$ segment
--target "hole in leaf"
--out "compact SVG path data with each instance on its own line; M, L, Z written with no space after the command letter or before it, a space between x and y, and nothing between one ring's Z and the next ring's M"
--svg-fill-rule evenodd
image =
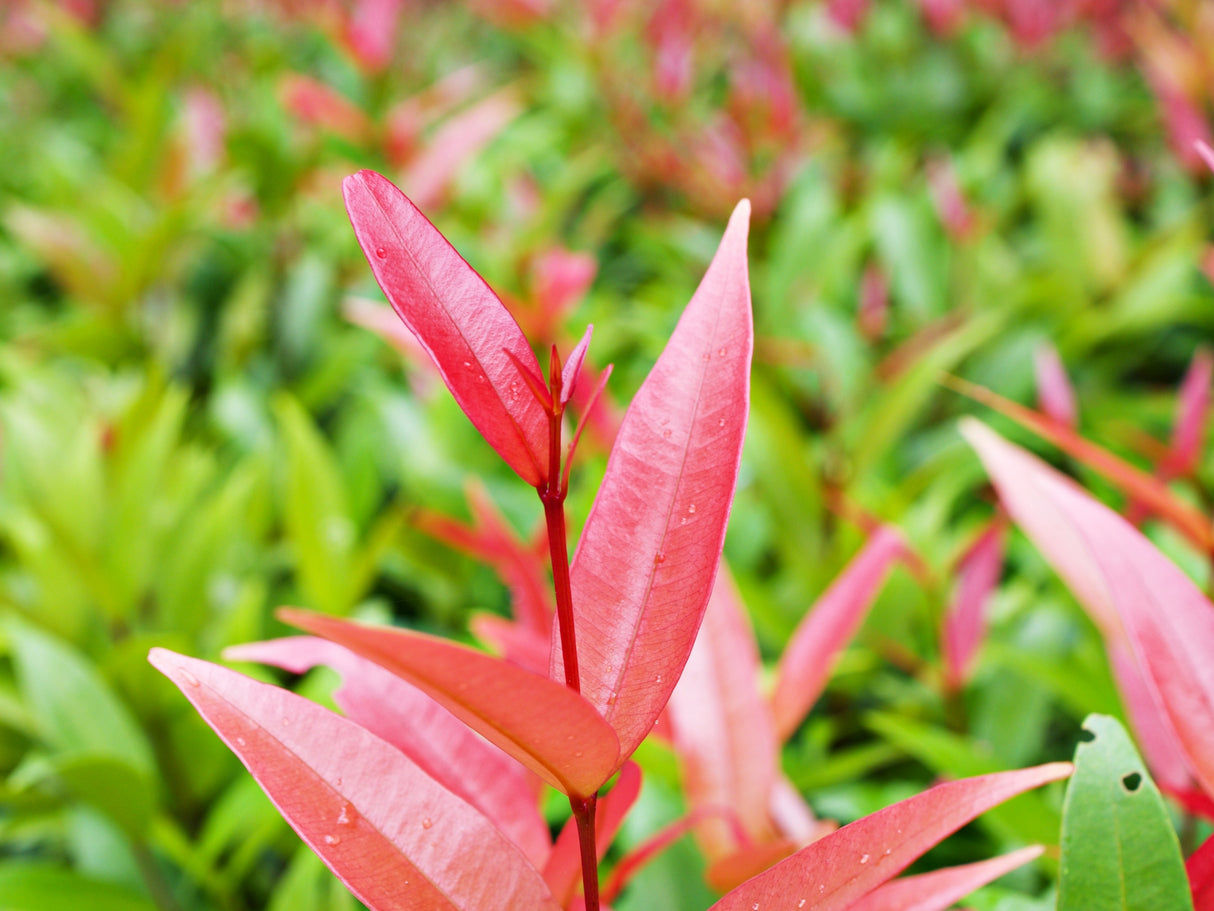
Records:
M1136 771L1123 776L1122 781L1123 786L1128 792L1132 792L1136 791L1142 782L1142 775Z
M1082 742L1092 742L1096 740L1096 734L1085 728L1079 732L1078 739Z

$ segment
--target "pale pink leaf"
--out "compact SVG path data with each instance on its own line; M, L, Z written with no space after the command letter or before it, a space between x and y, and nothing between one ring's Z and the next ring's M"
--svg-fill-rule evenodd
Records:
M539 378L543 378L537 361L518 325L491 289L405 196L383 176L366 170L346 178L343 187L347 209L353 228L375 276L390 303L430 355L457 402L492 447L528 483L538 487L548 475L548 420L540 403L529 393L510 355Z
M340 644L417 686L468 725L563 792L583 796L595 793L619 765L619 744L611 728L587 701L565 686L499 659L441 638L399 628L372 627L298 610L283 609L279 612L284 622Z
M1208 349L1199 349L1195 354L1180 387L1177 411L1169 453L1162 468L1166 477L1186 475L1195 470L1202 454L1209 413L1211 380L1214 375L1214 357Z
M784 740L795 731L823 690L838 656L861 624L894 562L905 554L906 546L902 536L893 527L883 526L877 530L839 576L821 596L794 633L779 662L772 702L772 707L779 736Z
M1077 424L1077 410L1075 394L1064 365L1055 347L1047 342L1037 346L1033 353L1034 370L1036 380L1038 404L1044 414L1061 425L1074 428Z
M749 206L745 200L737 206L714 259L657 363L633 400L616 439L601 486L582 535L572 566L573 603L583 693L611 723L621 738L622 756L629 756L653 726L670 695L692 647L715 577L734 489L746 423L753 334L746 256ZM563 677L559 637L554 635L553 677Z
M537 675L545 676L548 672L550 648L550 636L520 623L495 614L479 613L472 616L469 621L469 628L475 636L508 661Z
M942 650L945 666L945 677L948 687L955 689L964 685L971 675L978 649L984 637L986 625L986 606L998 583L1003 564L1005 531L1003 521L994 521L978 538L961 559L957 572L957 586L944 618Z
M570 355L564 366L562 373L562 383L560 401L561 406L567 404L573 396L591 338L593 330L593 325L588 325L584 335Z
M1044 849L1039 846L1030 846L1008 854L982 861L893 880L880 887L849 907L848 911L944 911L969 894L1041 855Z
M696 828L697 840L710 862L739 848L739 833L756 842L775 838L769 812L773 787L780 771L779 748L770 709L759 691L760 658L744 607L726 568L722 564L692 652L667 707L683 777L683 788L690 809L729 807L743 831L721 818L706 817Z
M176 685L249 770L291 826L361 901L374 911L514 911L519 908L559 911L545 884L523 853L480 813L425 774L399 750L358 725L288 691L256 681L222 667L154 648L148 659Z
M270 664L298 674L322 664L340 673L343 682L332 696L344 715L402 751L429 776L479 810L516 844L537 868L545 862L551 847L548 829L538 809L538 781L515 760L487 742L421 690L388 671L333 642L314 637L293 637L240 645L225 650L225 659Z
M1208 794L1214 795L1214 627L1214 608L1192 581L1127 522L1063 476L972 419L962 430L981 457L1009 512L1059 574L1069 582L1078 597L1111 639L1118 639L1118 625L1129 639L1135 661L1159 709L1167 714L1195 777Z
M1020 793L1067 776L1073 771L1070 763L1053 763L1031 768L976 777L945 783L863 818L829 834L733 890L714 906L711 911L751 911L755 908L800 908L806 911L841 911L896 875L933 846L981 814Z

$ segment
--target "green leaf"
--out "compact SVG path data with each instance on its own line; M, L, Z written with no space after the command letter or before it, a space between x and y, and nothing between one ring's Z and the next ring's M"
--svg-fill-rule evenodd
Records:
M83 876L68 869L19 861L0 866L0 907L5 911L78 911L84 907L92 911L155 911L155 907L150 900L120 886Z
M1120 724L1110 716L1090 715L1083 726L1093 737L1077 746L1075 762L1076 769L1066 792L1063 815L1061 874L1058 911L1191 911L1193 905L1178 841L1162 799L1143 763Z

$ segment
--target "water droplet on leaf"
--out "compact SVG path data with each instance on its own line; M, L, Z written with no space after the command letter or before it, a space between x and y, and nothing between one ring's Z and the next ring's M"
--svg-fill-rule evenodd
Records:
M187 684L193 687L196 687L200 686L200 681L190 672L184 669L180 669L181 676Z
M424 817L422 820L422 826L425 830L431 828L432 824L432 820L428 817Z
M382 247L377 247L375 250L375 255L379 258L383 259L387 257L387 252L386 248Z
M860 861L861 864L866 864L870 858L870 855L866 853L861 856Z
M324 842L328 845L336 845L340 843L340 837L333 835L325 835L324 838Z
M654 561L655 565L662 564L665 560L665 554L660 552L654 556Z
M350 825L351 821L349 815L348 816L349 804L343 803L340 814L337 820L338 825Z

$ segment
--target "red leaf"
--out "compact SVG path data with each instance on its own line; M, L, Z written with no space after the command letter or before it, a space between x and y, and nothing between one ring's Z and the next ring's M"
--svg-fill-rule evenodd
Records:
M349 218L377 281L395 310L428 351L460 407L494 449L527 483L538 487L547 476L548 420L541 406L526 389L510 354L542 380L543 373L517 323L482 278L469 266L416 207L384 177L366 169L345 179L343 187Z
M628 410L609 459L605 476L586 524L572 566L572 590L583 694L602 712L620 736L622 756L628 756L649 732L669 697L688 656L707 603L721 553L746 423L753 334L746 260L748 202L736 207L717 253L665 349ZM559 639L555 635L551 675L563 678Z
M984 636L986 625L986 604L997 586L1003 565L1004 543L1004 522L993 521L962 557L957 571L958 583L944 620L942 648L945 665L945 681L950 688L956 689L964 685L972 673L975 658Z
M738 887L713 906L712 911L750 911L754 908L801 908L805 911L834 911L844 909L897 874L927 850L982 813L1024 791L1067 777L1073 769L1069 763L1053 763L1032 768L998 773L943 784L852 823L828 835Z
M727 808L737 816L735 825L719 817L706 817L696 828L697 840L710 862L739 848L739 833L752 841L765 842L777 837L769 816L773 786L780 770L779 747L770 710L759 690L760 656L744 610L726 567L722 564L693 649L668 705L674 743L683 774L683 788L690 809ZM744 831L737 833L737 822Z
M362 902L375 911L466 911L558 908L539 874L513 844L476 810L432 780L400 751L358 725L296 695L212 664L154 648L148 659L177 686L249 770L293 828Z
M1186 861L1186 871L1190 881L1194 904L1194 911L1214 911L1214 836L1210 836Z
M1197 467L1203 448L1210 403L1210 389L1212 376L1214 372L1214 357L1208 349L1198 349L1182 382L1178 399L1177 413L1169 452L1161 469L1161 474L1166 478L1190 474Z
M862 622L892 564L906 553L906 545L897 530L887 526L879 528L811 609L794 634L780 660L772 703L778 733L783 740L794 732L824 688L838 655Z
M397 628L371 627L298 610L284 609L278 613L285 622L338 643L417 686L462 721L566 794L592 795L619 766L619 746L612 729L582 697L566 687L494 657L441 638Z
M1166 713L1196 777L1208 794L1214 795L1214 629L1214 608L1192 581L1121 517L1091 498L1074 483L976 421L967 421L962 431L980 455L1008 511L1073 590L1112 642L1117 640L1123 630L1158 709Z
M1209 520L1197 510L1172 495L1165 483L1119 458L1112 453L1078 435L1072 429L1058 424L1039 414L984 387L953 377L947 383L969 397L990 407L1046 440L1116 484L1126 495L1143 504L1168 521L1203 552L1214 551L1214 531Z
M224 650L225 659L267 663L300 674L322 663L338 672L344 681L332 696L346 717L401 750L433 779L480 811L523 851L532 863L541 867L551 850L550 834L538 808L538 780L508 755L487 742L421 690L382 668L335 643L314 637L292 637L270 641L246 644Z
M1044 849L1039 846L1030 846L1002 856L978 862L894 880L880 887L849 907L848 911L944 911L970 893L1041 855Z

